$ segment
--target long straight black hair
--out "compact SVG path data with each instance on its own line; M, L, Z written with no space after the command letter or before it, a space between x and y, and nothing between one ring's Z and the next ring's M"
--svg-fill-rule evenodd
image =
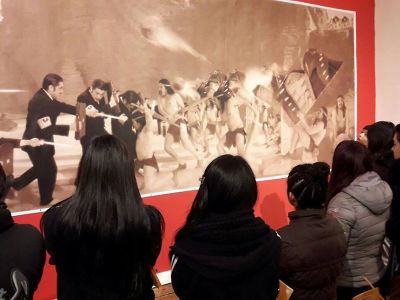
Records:
M256 202L258 191L254 174L250 166L242 157L229 155L228 154L217 157L207 167L201 179L201 184L198 191L184 225L176 234L176 241L189 235L191 230L202 221L203 217L210 213L214 213L221 214L253 208Z
M350 140L340 142L334 152L332 164L332 169L328 187L328 202L338 193L344 188L348 186L355 179L359 176L365 173L373 170L373 164L371 155L369 151L365 146L358 142Z
M120 238L128 232L143 235L150 226L143 202L139 192L134 174L134 166L126 148L117 138L111 135L104 135L94 139L80 161L76 181L76 190L70 201L69 201L62 217L62 223L77 234L87 233L91 232L101 239Z
M54 252L57 258L56 264L62 263L64 268L77 266L76 275L79 280L96 280L96 270L111 270L115 272L114 282L109 283L123 293L128 293L134 299L140 299L146 281L150 273L150 268L158 254L161 246L161 237L163 229L163 221L157 210L151 210L143 204L136 182L133 163L124 144L113 135L105 135L94 138L80 161L76 181L76 191L70 199L58 205L53 206L49 211L54 210L58 218L53 225L44 233L53 235ZM153 219L158 219L153 229ZM161 234L153 235L153 230ZM149 211L155 211L156 216Z

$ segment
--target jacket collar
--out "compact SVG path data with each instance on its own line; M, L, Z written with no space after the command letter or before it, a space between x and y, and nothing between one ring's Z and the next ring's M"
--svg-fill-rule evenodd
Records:
M288 216L291 221L297 219L305 217L323 217L326 213L325 209L323 208L319 209L302 209L294 211L289 213Z
M50 99L51 100L53 101L54 100L52 96L44 89L42 87L42 89L45 93Z

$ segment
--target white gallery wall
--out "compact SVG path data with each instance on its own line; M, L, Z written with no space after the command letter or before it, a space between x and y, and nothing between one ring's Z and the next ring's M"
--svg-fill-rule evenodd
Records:
M389 120L396 124L400 123L400 33L400 0L375 0L375 57L376 79L376 120Z

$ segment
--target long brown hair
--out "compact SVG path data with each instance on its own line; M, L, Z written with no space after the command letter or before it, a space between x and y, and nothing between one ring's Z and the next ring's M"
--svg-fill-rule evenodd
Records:
M351 182L359 176L365 173L373 170L373 165L371 155L369 151L365 146L358 142L350 140L340 142L334 152L332 166L332 170L328 188L328 202L338 193L344 188L348 186Z

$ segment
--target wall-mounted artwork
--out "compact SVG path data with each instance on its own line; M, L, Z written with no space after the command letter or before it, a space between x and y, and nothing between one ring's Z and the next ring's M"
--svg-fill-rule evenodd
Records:
M93 136L107 133L117 135L125 142L134 160L137 182L143 195L166 193L196 188L207 164L218 155L228 153L245 157L259 180L267 180L286 176L291 168L300 163L321 160L330 163L335 146L343 139L354 139L356 115L355 13L290 1L242 0L164 0L117 0L70 1L52 0L0 0L0 159L10 181L10 190L4 201L13 212L42 208L67 198L74 190L74 183L78 162Z

